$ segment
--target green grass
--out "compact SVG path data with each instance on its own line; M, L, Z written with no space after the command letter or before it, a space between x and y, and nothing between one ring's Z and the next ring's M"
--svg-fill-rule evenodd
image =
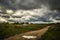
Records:
M0 24L0 39L3 39L14 35L19 34L30 31L37 30L38 30L48 25L42 24L28 24L27 26L23 26L23 24L6 24L2 23L4 24Z
M47 32L42 36L41 40L60 40L60 24L55 24L51 25L51 26Z
M42 36L43 37L37 40L60 40L60 23L56 24L28 24L27 26L23 26L23 24L8 24L2 23L4 24L0 24L0 40L6 38L7 38L14 35L24 33L30 31L39 30L45 27L46 26L51 26L47 32Z

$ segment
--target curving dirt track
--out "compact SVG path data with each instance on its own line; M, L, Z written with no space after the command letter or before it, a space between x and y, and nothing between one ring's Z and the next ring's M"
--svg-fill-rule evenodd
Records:
M13 36L6 39L3 40L39 40L37 39L42 37L41 36L45 34L50 27L51 26L46 26L48 27L45 27L39 30L27 32L25 33ZM36 36L38 38L34 38L28 39L23 37L21 37L25 35L26 36Z

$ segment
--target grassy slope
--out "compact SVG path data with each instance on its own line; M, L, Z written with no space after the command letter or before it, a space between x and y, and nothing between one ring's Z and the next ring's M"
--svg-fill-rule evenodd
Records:
M24 26L21 24L0 24L0 40L8 37L11 36L18 34L19 34L29 31L38 30L46 26L48 25L44 25L40 24L42 25L38 24L29 24L28 26Z
M50 28L49 29L42 37L41 40L60 40L60 24L54 24L50 26L52 27Z

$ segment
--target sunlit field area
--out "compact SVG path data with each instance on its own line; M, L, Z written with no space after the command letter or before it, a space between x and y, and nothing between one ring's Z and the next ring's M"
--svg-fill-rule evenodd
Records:
M0 40L2 40L6 38L8 38L12 36L20 34L31 31L39 30L47 26L51 26L48 30L44 35L41 36L43 37L36 39L39 40L59 40L60 38L60 23L53 24L55 23L49 24L11 24L4 23L0 24Z

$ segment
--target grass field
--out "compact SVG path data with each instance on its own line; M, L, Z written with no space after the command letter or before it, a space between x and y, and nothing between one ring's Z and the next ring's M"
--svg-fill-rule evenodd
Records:
M47 32L42 36L43 37L38 40L60 40L60 23L54 24L26 24L28 25L20 24L10 24L2 23L4 24L0 24L0 40L4 40L2 39L7 38L14 35L24 33L30 31L39 30L47 26L51 26Z
M37 30L38 30L48 25L42 24L26 24L28 25L20 24L10 24L2 23L4 24L0 24L0 39L3 39L14 35L19 34L30 31Z
M51 25L51 26L47 32L42 36L41 40L60 40L60 24L58 23L59 24L55 24Z

